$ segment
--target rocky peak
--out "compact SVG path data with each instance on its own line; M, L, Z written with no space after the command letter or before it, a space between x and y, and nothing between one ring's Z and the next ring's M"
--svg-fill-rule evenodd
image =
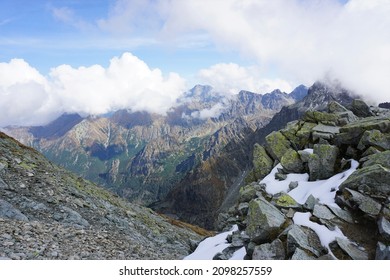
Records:
M300 85L294 89L289 95L295 100L297 101L301 101L308 93L308 87L307 87L304 85Z

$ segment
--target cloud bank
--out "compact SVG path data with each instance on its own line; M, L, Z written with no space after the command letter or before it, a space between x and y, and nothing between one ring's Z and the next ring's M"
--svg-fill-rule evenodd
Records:
M251 58L263 69L270 71L276 69L280 77L286 80L309 84L325 76L337 78L346 86L378 101L389 98L390 80L390 16L390 1L349 0L345 5L336 0L322 1L292 0L287 1L279 0L243 0L207 1L207 5L203 1L191 0L185 1L173 0L161 7L166 19L161 32L168 38L179 37L190 32L198 33L202 31L210 35L215 45L222 49L238 51L244 56Z
M22 59L14 59L7 63L0 63L0 126L13 125L32 125L45 123L64 112L70 113L75 112L86 115L93 114L103 114L117 109L126 108L136 111L145 111L163 114L174 104L178 96L182 94L186 88L184 80L178 74L170 73L166 76L158 69L151 69L141 60L129 53L125 53L120 57L114 57L107 68L97 65L86 67L73 68L68 65L62 65L52 69L47 77L42 75Z

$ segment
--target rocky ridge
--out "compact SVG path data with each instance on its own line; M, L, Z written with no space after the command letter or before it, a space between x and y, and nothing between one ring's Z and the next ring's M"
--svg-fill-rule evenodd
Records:
M168 218L157 214L151 210L128 202L104 189L69 172L49 162L38 152L23 145L5 134L0 133L0 259L179 259L188 254L207 232L201 229Z
M390 110L367 106L362 100L354 100L349 109L334 101L330 101L326 112L308 111L297 121L292 122L282 129L271 133L265 137L265 144L254 146L253 164L256 181L241 187L238 202L228 212L219 216L219 230L227 230L236 223L240 228L226 239L231 245L221 253L216 255L214 259L229 259L234 252L245 246L247 259L390 259ZM307 187L306 196L299 197L298 192ZM282 191L273 189L275 184L284 186ZM296 176L306 179L299 181ZM321 197L326 192L327 198ZM319 188L315 193L314 188Z

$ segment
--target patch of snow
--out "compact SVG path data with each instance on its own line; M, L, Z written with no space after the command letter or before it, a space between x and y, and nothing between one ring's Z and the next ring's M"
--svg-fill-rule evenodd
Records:
M334 231L329 230L326 226L315 223L311 221L310 222L311 213L309 212L306 213L296 212L293 218L293 220L295 224L308 227L315 231L315 232L318 236L322 245L323 246L328 249L328 250L331 254L331 251L329 247L329 244L334 241L336 237L343 238L347 239L346 238L340 229L336 226Z
M334 201L335 193L339 187L357 168L359 164L356 160L351 160L351 168L341 173L335 175L328 179L308 182L309 176L307 173L303 174L288 174L286 180L280 181L274 178L278 168L283 168L280 164L274 167L270 174L265 177L260 183L265 183L267 192L273 195L283 191L287 193L299 203L304 204L309 196L312 195L316 198L318 198L320 203L335 207L339 207ZM290 191L289 192L289 184L293 181L298 181L298 187Z
M186 260L212 260L215 255L219 252L221 252L230 245L226 240L227 236L238 230L238 226L236 224L230 231L221 233L216 235L212 237L207 238L200 243L197 248L193 253L189 255L184 258Z
M242 247L242 248L236 251L229 260L243 260L246 254L246 250L245 247Z

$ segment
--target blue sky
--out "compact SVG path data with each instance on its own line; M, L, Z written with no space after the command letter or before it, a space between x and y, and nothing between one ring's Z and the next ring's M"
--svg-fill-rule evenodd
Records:
M390 17L390 1L384 0L244 0L21 0L1 0L0 8L0 127L9 124L30 124L45 123L62 112L78 112L84 114L98 114L122 108L163 113L174 105L177 97L197 83L212 85L215 90L232 96L242 89L263 93L279 88L288 92L301 83L309 86L318 79L338 80L346 87L358 92L375 102L388 101L390 84Z

